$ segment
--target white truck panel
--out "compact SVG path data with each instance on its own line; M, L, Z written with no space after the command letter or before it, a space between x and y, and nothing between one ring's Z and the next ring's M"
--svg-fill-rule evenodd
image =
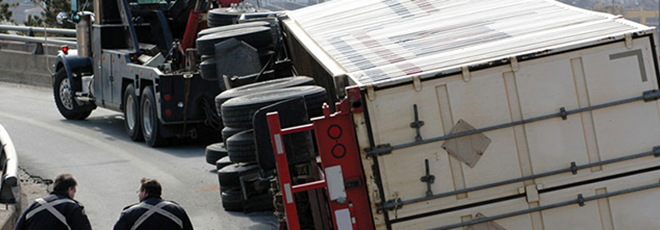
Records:
M454 1L432 0L415 1L399 0L336 0L289 13L285 26L325 71L324 75L360 90L365 111L353 113L375 228L403 229L428 229L540 207L577 199L578 194L589 197L656 183L660 178L660 159L651 155L569 172L572 163L578 166L649 152L660 145L660 102L640 100L558 117L561 110L571 111L642 96L643 92L659 89L654 29L611 15L582 10L550 0L458 0ZM461 229L658 229L659 222L647 213L658 213L660 189L654 188L586 202L584 207L576 204L500 218L494 221ZM440 197L436 195L524 177L528 179ZM466 137L438 139L464 130L491 128ZM430 187L433 197L428 197L429 187L421 178L430 175L436 177ZM533 179L528 177L558 170L567 171ZM390 151L373 151L374 147L388 146ZM546 118L521 124L510 124L540 117ZM418 130L411 124L417 121L425 122ZM430 168L426 176L426 159Z
M558 113L562 107L571 110L641 96L642 92L657 88L657 75L652 61L644 68L647 79L643 82L637 57L629 57L635 62L626 62L625 58L612 60L608 56L640 49L645 57L652 58L652 47L648 37L634 39L634 47L627 49L624 42L620 42L553 55L519 63L516 70L507 65L470 72L470 79L462 75L453 75L421 82L418 92L411 84L376 90L372 96L366 98L375 145L397 145L415 142L416 130L409 125L415 121L413 105L417 105L419 119L425 122L420 131L423 140L448 135L457 121L462 120L478 129ZM436 177L431 190L436 194L557 170L570 168L572 162L582 165L649 151L660 144L660 106L658 102L638 101L566 116L566 121L559 117L483 132L492 141L474 167L462 162L442 148L444 140L395 150L378 158L385 200L424 198L428 186L419 180L425 173L424 159L429 159L430 173ZM524 193L527 186L536 187L540 190L553 188L660 165L660 159L649 156L578 171L575 175L569 172L494 187L402 206L387 213L391 219L404 218L444 209L513 196ZM572 212L588 215L599 211L571 210L564 212L564 219ZM583 224L584 229L593 229L590 222ZM411 227L426 218L411 221ZM563 229L548 223L549 229ZM456 223L460 222L460 216L452 219ZM541 202L546 195L540 195Z

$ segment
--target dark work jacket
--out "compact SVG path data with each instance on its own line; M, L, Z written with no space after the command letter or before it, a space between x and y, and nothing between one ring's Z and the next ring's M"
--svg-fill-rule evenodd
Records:
M171 201L165 201L158 197L147 197L140 203L125 207L119 219L114 226L114 230L130 230L139 218L149 210L143 206L141 208L141 204L145 204L153 206L156 206L163 202L167 202L162 207L162 209L172 214L180 219L182 224L182 228L171 219L157 212L150 215L144 222L140 224L137 230L192 230L193 228L189 217L181 206Z
M49 203L59 200L74 201L72 202L64 202L53 206L54 208L64 216L68 225L70 226L71 230L91 230L91 225L85 213L84 208L81 204L74 200L70 199L66 193L54 191L42 199ZM45 209L36 213L29 218L26 218L27 214L33 210L38 208L43 205L37 202L34 202L23 212L15 227L15 230L40 230L44 229L55 230L67 230L67 226L57 218L52 213Z

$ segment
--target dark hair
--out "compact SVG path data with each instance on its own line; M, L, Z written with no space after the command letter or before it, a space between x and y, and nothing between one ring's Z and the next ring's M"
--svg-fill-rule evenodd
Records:
M54 185L54 191L66 192L68 189L77 186L77 182L71 174L60 174L55 178Z
M154 179L142 178L141 181L141 185L140 190L145 190L146 195L149 196L153 196L160 197L162 189L161 185L158 181Z

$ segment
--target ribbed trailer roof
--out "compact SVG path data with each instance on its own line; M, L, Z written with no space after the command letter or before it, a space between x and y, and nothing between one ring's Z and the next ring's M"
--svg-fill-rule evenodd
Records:
M623 37L627 33L650 34L653 28L629 21L617 16L584 10L551 0L336 0L287 13L290 19L287 23L300 28L322 52L313 55L321 55L334 62L358 84L390 84L402 81L409 81L412 75L456 69L467 66L479 65L512 57L542 52L550 53L554 50Z

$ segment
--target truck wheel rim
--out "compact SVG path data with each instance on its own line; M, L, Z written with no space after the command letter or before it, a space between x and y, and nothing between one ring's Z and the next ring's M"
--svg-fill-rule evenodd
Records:
M69 110L73 110L73 103L71 95L71 90L68 78L66 78L61 81L59 88L59 96L61 104L67 109Z
M135 128L136 122L135 103L133 96L129 96L126 101L126 119L129 127L132 131Z
M143 122L144 126L143 126L145 134L147 137L151 136L152 131L153 129L152 118L151 101L148 99L144 101L142 110L143 112Z

